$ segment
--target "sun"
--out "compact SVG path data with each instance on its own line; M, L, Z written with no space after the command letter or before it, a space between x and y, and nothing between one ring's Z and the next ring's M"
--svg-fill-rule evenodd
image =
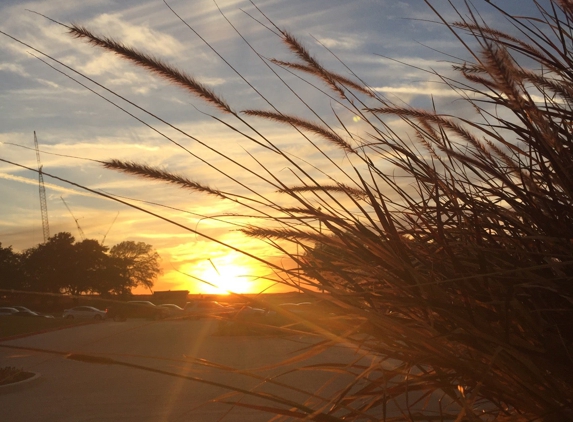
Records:
M205 283L197 282L197 286L201 292L208 294L251 293L256 289L257 284L254 280L253 269L247 265L241 265L240 260L233 253L226 255L211 259L207 259L197 264L193 275Z
M202 256L192 255L185 255L177 267L165 274L162 281L182 290L187 290L192 294L207 294L222 295L235 293L240 294L255 294L288 291L292 291L292 288L283 286L276 281L269 278L269 269L259 262L236 251L226 252L205 250Z
M201 289L208 294L229 294L230 292L237 293L250 293L252 289L252 284L249 280L247 269L243 267L234 265L226 265L224 266L207 268L197 277L207 282L202 284Z

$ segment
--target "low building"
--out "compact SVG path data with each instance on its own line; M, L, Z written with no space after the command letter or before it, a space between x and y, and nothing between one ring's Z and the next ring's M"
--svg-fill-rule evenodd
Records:
M189 291L187 290L171 290L167 291L154 291L150 301L158 305L159 304L169 303L178 305L182 307L186 304Z

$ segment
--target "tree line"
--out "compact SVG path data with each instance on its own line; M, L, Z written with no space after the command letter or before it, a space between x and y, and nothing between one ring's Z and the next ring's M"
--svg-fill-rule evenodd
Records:
M76 242L74 237L68 232L60 232L43 243L19 253L14 251L11 246L3 247L0 241L0 289L8 289L78 295L85 294L97 294L103 296L128 295L134 287L143 286L151 290L155 279L160 274L159 255L152 246L143 242L123 241L109 248L92 239L87 239Z

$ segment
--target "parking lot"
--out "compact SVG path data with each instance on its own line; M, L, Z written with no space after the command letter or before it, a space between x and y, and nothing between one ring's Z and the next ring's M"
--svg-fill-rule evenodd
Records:
M40 373L40 378L18 386L0 387L0 409L5 421L170 421L268 421L273 415L244 407L228 405L214 400L232 391L211 383L220 383L251 391L263 391L303 402L307 397L304 393L286 390L238 373L215 368L210 364L223 365L243 370L251 370L258 375L278 374L285 369L271 368L256 370L292 357L318 339L308 336L277 337L273 336L216 336L217 320L206 319L197 321L163 321L129 320L125 322L107 321L40 334L0 343L0 366L13 366ZM334 375L315 372L300 372L282 376L276 379L316 393ZM338 346L311 358L309 363L348 361L354 352ZM258 398L230 394L221 401L247 403L272 406L277 404ZM67 358L68 353L115 360L131 366L80 361ZM328 385L327 390L336 389L341 380Z

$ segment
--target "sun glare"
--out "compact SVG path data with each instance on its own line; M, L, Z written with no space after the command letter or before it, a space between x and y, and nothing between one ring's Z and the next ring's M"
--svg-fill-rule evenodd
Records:
M228 294L229 292L240 293L250 293L252 289L252 284L249 280L248 273L248 269L238 266L228 265L215 268L212 267L205 270L197 277L211 284L203 283L201 288L205 293L212 294Z
M200 291L206 294L217 294L242 293L253 293L257 287L257 283L253 279L253 269L248 266L237 263L237 257L232 253L223 257L208 259L199 263L195 267L195 271L192 272L195 277L206 282L204 284L199 281L195 283Z
M213 251L205 250L200 258L196 254L190 255L180 255L180 264L171 270L166 271L158 285L169 286L169 289L182 290L187 290L192 294L228 294L233 293L244 294L274 293L296 291L291 287L269 279L269 269L253 259L246 257L238 252L232 251L225 254L217 250Z

